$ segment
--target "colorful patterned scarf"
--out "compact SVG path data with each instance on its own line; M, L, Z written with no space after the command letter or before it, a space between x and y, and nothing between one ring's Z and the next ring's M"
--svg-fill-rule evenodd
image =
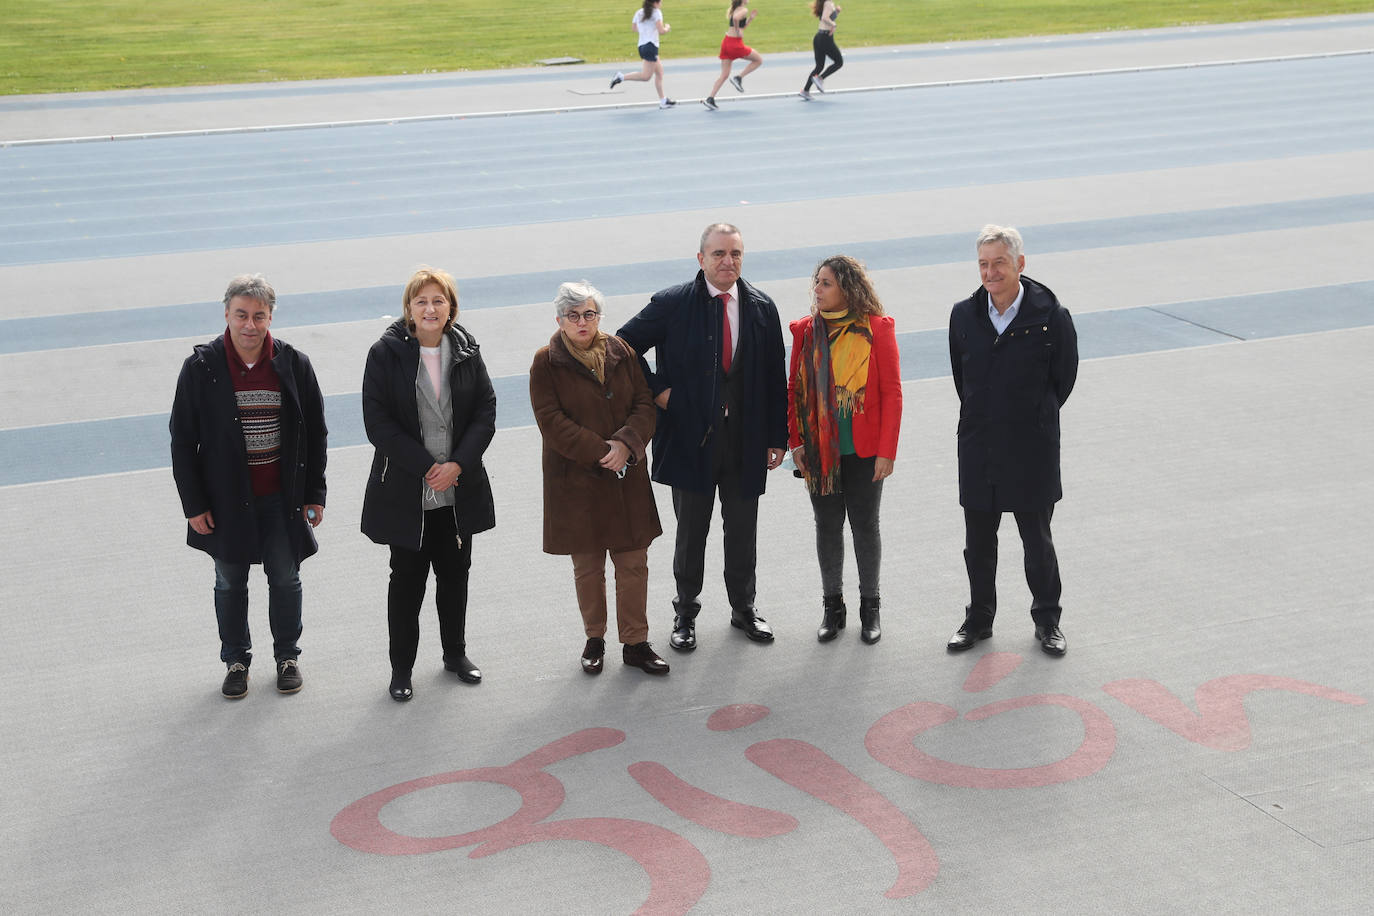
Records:
M827 495L841 491L839 474L840 452L839 418L863 412L872 336L867 316L848 313L822 313L815 316L803 339L797 382L794 388L794 410L803 452L801 470L811 493Z

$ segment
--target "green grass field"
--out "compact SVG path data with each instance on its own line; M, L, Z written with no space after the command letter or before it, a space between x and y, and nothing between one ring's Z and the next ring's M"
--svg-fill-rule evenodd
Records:
M0 94L32 93L323 78L530 66L540 58L574 56L591 62L634 61L635 37L629 26L636 0L526 0L509 4L486 0L283 0L272 3L217 0L0 0ZM842 0L840 46L849 47L1168 26L1372 11L1372 0L887 0ZM664 16L674 29L662 42L665 59L714 55L723 32L727 0L663 0ZM755 0L760 16L748 32L749 43L764 53L808 50L815 25L807 0Z

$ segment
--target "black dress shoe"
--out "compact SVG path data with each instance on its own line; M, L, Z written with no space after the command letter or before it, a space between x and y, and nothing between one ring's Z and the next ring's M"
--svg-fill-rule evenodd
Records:
M1037 625L1035 631L1035 637L1040 643L1042 650L1046 653L1053 656L1063 656L1067 650L1066 640L1060 628L1056 625L1043 626Z
M595 675L600 673L603 669L603 662L605 651L605 639L592 637L588 639L581 660L582 669L588 674Z
M839 635L839 631L845 628L847 611L843 597L839 595L828 595L823 597L823 619L817 631L818 641L823 642L831 641Z
M966 621L950 639L947 645L947 650L951 652L960 652L972 648L977 641L990 638L992 634L991 626L979 627Z
M675 615L672 634L670 638L671 647L679 651L692 651L697 647L694 624L696 618L686 618L681 615Z
M771 642L774 638L774 634L764 619L758 615L756 609L751 607L745 610L732 612L731 621L731 626L743 630L749 639L758 642Z
M482 678L481 670L464 654L456 661L445 660L445 670L456 673L459 679L467 683L480 683Z
M409 701L413 695L411 677L409 671L403 674L393 671L389 688L389 693L392 699L401 702Z
M646 641L632 645L624 645L622 652L623 662L629 666L637 667L649 674L658 675L665 675L670 672L669 665L653 651L650 643Z

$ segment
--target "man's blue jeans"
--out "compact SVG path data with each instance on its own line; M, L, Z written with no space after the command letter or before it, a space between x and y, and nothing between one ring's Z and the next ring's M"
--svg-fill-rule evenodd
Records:
M281 493L255 499L255 510L263 567L269 583L269 621L273 637L274 657L279 660L299 657L298 641L302 630L302 591L299 575L299 565L290 541ZM251 564L227 562L215 558L215 607L221 644L221 658L228 666L240 661L246 666L251 664L251 640L248 622L248 577Z

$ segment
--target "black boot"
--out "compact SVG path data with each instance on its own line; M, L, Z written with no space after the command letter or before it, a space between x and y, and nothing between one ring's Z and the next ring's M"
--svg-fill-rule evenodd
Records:
M843 597L839 595L823 596L823 617L822 622L817 632L818 641L823 642L833 640L839 635L839 631L845 628L847 611Z
M876 643L881 637L880 610L880 598L876 596L861 596L860 602L861 636L862 641L869 644Z

